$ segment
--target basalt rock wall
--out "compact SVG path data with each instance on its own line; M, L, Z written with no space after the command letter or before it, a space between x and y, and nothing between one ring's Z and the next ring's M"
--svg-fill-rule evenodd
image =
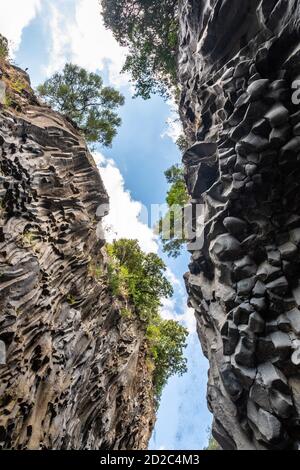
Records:
M2 83L6 88L6 97L0 109L0 374L0 449L146 449L155 419L151 375L146 365L147 350L143 327L138 320L122 317L122 306L110 297L106 272L106 257L101 234L101 219L105 213L108 197L93 159L79 131L60 115L37 101L30 87L27 75L17 68L6 65L2 70Z
M189 147L183 158L187 183L192 205L201 204L204 208L204 219L194 221L203 231L203 243L190 245L191 261L186 279L190 305L195 309L200 340L210 364L207 395L209 407L214 416L213 434L223 449L298 449L300 444L300 185L300 108L297 90L300 84L300 1L294 0L180 0L180 35L179 74L182 88L180 111Z

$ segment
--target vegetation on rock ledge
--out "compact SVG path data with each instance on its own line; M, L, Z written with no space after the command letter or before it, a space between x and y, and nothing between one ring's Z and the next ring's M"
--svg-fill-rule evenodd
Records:
M172 297L173 291L172 287L165 275L166 267L163 261L154 253L145 254L141 249L136 240L121 239L107 246L110 261L108 268L109 284L113 295L122 299L125 303L126 317L137 315L145 324L145 329L150 353L149 364L153 371L153 379L156 401L159 402L162 390L170 376L177 374L181 375L186 372L186 360L182 354L186 345L187 330L176 321L162 319L159 314L162 298Z

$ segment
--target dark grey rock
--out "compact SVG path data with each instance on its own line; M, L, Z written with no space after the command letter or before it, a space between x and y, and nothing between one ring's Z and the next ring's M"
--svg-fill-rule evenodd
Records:
M237 237L242 236L244 236L247 231L247 223L244 221L238 218L234 217L226 217L223 222L224 225L227 230L233 235Z
M268 120L266 119L261 119L261 120L255 123L252 128L252 132L255 134L265 138L268 138L272 130L272 128Z
M220 371L221 377L225 388L231 397L233 401L237 401L241 396L243 392L243 389L241 385L234 372L234 370L231 364L226 364L224 365L223 365Z
M243 296L250 294L255 284L256 278L254 277L250 277L252 278L248 278L240 280L237 284L237 291L238 295Z
M215 143L197 142L189 149L184 153L183 158L183 162L188 165L196 165L206 159L210 159L215 157L217 149L217 144Z
M258 368L258 375L263 384L268 390L275 389L284 394L289 394L290 390L288 386L287 379L279 369L271 363L267 362L268 363L261 364Z
M273 107L265 116L269 121L272 127L280 127L286 123L288 121L289 117L289 113L286 107L281 104L277 104L273 106Z
M250 330L254 333L258 334L263 333L265 325L265 322L261 316L256 312L255 312L250 315L248 325Z
M237 307L231 312L233 316L233 320L236 325L244 324L248 324L249 320L249 316L253 313L253 308L249 303L245 302L244 302Z
M292 159L296 156L300 149L300 137L295 137L288 142L288 143L283 146L280 152L280 154L281 158Z
M300 348L296 350L292 353L291 360L291 362L296 366L298 367L300 364Z
M249 86L247 90L247 92L251 99L252 100L254 101L260 98L265 92L269 85L269 80L267 79L260 79L253 82Z
M257 420L255 424L265 442L269 443L273 443L277 442L280 438L282 434L282 426L279 420L272 414L260 408L258 412Z
M240 146L244 149L245 149L245 152L262 152L268 148L269 146L269 140L265 138L251 132L244 138L242 138L239 142Z
M282 262L281 255L279 250L269 250L267 256L268 256L268 260L271 265L277 267L281 267Z
M235 374L238 378L241 384L245 390L249 390L253 384L256 375L257 369L255 368L250 368L237 363L235 359L236 358L232 358L232 365L234 369Z
M257 281L253 289L252 294L253 296L258 298L263 297L264 297L266 291L266 287L265 284L260 281Z
M289 235L291 240L297 247L300 246L300 228L293 228L295 229L290 230Z
M237 363L238 364L249 368L253 368L255 365L255 342L253 339L246 336L242 336L239 342L235 352L235 359Z
M269 391L270 395L270 401L272 408L272 409L277 416L284 419L288 419L293 413L294 412L293 403L290 396L288 395L283 394L277 390L272 390L272 389Z
M260 298L252 297L250 301L250 304L259 312L264 312L266 308L266 302L265 298Z
M236 281L239 281L243 279L251 277L256 274L257 267L256 266L254 262L249 256L246 256L234 262L234 276Z
M1 340L0 341L0 366L6 364L6 347L5 343Z
M237 239L232 236L227 234L224 234L217 237L212 244L211 248L212 252L216 255L219 260L224 261L232 261L240 257L242 253L242 248L240 243Z
M272 408L271 406L269 393L268 389L264 387L261 383L256 380L255 381L250 390L249 396L252 401L260 407L269 412L272 412ZM249 417L251 420L251 416L253 419L253 415L257 418L256 412L257 413L256 409L255 407L253 412L253 407L250 407L251 413Z
M287 125L286 126L279 128L274 128L270 134L270 146L277 149L281 148L286 142L289 139L290 135L290 127L291 126Z
M287 317L290 323L293 330L299 335L300 335L300 312L298 308L295 308L288 312L287 313Z
M279 268L275 266L273 266L267 262L263 262L259 267L257 273L257 278L263 282L272 282L277 279L276 278L280 277L281 272Z
M10 92L15 105L7 108L0 107L0 197L0 313L0 449L5 450L39 450L145 449L148 444L155 420L152 375L146 365L147 358L145 329L138 318L125 318L120 311L126 306L124 300L115 298L108 287L107 268L108 259L101 236L101 221L107 210L109 199L95 162L80 131L62 115L39 103L28 84L22 93ZM9 83L19 79L25 87L26 76L13 66L6 65L6 78Z
M274 346L274 350L280 357L282 359L286 358L290 353L291 345L291 340L289 335L288 334L281 331L277 331L272 333L269 335Z
M286 278L283 276L282 276L277 279L271 282L266 285L267 290L272 292L278 295L285 295L289 287L289 285Z
M237 328L233 321L230 320L226 322L221 331L222 336L223 340L223 348L224 354L225 356L229 356L233 354L234 353L239 340L239 333Z
M182 88L180 111L188 141L193 144L200 135L203 142L216 142L216 149L203 155L201 164L217 166L219 172L213 184L200 195L205 204L204 219L209 227L201 254L210 264L209 274L198 275L201 288L209 299L209 310L203 308L202 316L197 315L198 330L210 363L208 402L216 422L221 424L216 435L224 447L243 449L286 449L298 447L300 401L299 370L300 330L299 320L300 296L300 182L300 114L295 103L293 83L300 75L300 61L298 25L300 16L299 0L282 1L272 0L251 1L229 0L198 2L192 0L181 0L180 5L181 40L179 58L179 74ZM197 294L188 283L189 296L197 307ZM221 369L226 361L228 368L226 379L222 380ZM192 186L192 174L187 173L188 187ZM237 384L244 390L239 396ZM230 381L235 385L230 391Z
M288 242L278 247L281 255L281 258L287 260L293 260L294 258L297 254L297 249L296 245L290 242Z

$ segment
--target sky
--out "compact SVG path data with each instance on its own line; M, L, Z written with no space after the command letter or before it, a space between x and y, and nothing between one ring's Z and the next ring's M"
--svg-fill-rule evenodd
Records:
M12 60L19 66L28 69L33 88L57 71L61 70L66 62L73 62L92 72L100 73L106 85L115 86L126 98L125 104L120 110L122 124L111 148L97 148L93 154L110 197L110 212L105 221L108 240L124 237L138 239L143 251L159 253L167 265L167 275L174 288L174 297L163 302L161 313L164 318L176 319L186 326L190 332L185 353L188 363L188 373L181 377L172 377L163 391L155 428L150 444L150 449L173 450L199 450L207 445L211 417L206 404L207 361L202 354L196 333L193 311L186 306L186 294L182 277L187 268L189 257L185 250L177 260L167 258L161 251L159 242L145 216L145 208L150 212L151 204L164 204L167 187L163 172L172 165L180 161L180 153L174 142L180 131L180 124L172 103L163 101L160 96L152 96L150 100L133 99L133 88L128 76L120 73L126 53L117 43L110 32L104 28L98 0L0 0L0 33L9 39Z

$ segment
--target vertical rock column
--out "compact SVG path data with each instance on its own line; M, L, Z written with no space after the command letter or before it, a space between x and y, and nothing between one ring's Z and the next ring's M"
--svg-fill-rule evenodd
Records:
M147 447L155 419L152 376L146 364L147 352L144 327L138 318L129 319L122 316L122 305L111 296L107 278L107 259L100 234L101 224L108 198L98 170L81 134L61 115L38 103L28 83L23 92L14 98L18 106L0 108L0 449L142 449ZM17 75L26 76L20 70L7 65L4 74L8 82Z
M192 256L186 281L190 305L195 309L199 335L203 349L210 362L207 399L214 416L213 434L224 449L298 449L300 442L300 168L300 107L295 89L300 76L299 30L300 16L300 2L279 0L209 1L183 0L180 5L181 41L179 61L179 71L182 88L180 112L190 147L183 157L187 184L193 204L204 204L204 242L201 249L190 248Z

